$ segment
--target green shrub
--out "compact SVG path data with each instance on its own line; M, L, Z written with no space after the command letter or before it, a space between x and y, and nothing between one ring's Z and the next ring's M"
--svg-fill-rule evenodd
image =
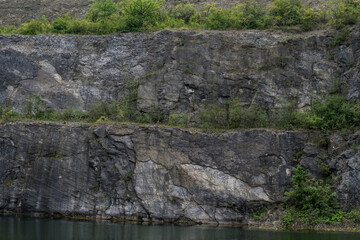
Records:
M69 27L71 24L72 19L70 13L66 14L63 14L65 15L59 16L57 15L51 25L52 25L52 31L53 33L57 33L62 34L69 33Z
M246 0L244 4L239 4L229 8L225 9L219 8L214 5L210 6L207 13L203 17L205 25L208 29L261 29L265 28L268 21L268 19L265 14L265 11L255 2L250 0Z
M273 18L274 24L278 26L287 26L296 25L301 23L301 16L303 8L303 6L301 2L301 0L275 0L269 5L268 6L270 13L270 14Z
M275 109L270 112L269 113L269 122L268 126L274 127L277 128L281 128L290 129L302 127L304 126L303 121L304 123L304 113L298 111L295 104L293 103L292 103L280 109Z
M323 129L333 129L352 128L360 125L360 104L352 101L347 101L345 97L334 95L336 96L331 96L325 99L324 103L317 101L313 104L312 109L310 115L312 118L316 118L315 124L318 128Z
M3 120L8 121L13 119L20 116L19 115L19 114L12 110L10 107L6 106L0 106L0 119Z
M343 26L342 28L337 31L334 37L333 44L335 46L339 45L349 40L350 36L350 32L348 27L347 26ZM340 85L339 90L341 87Z
M360 223L360 208L357 208L353 210L346 215L347 218L352 220L356 223Z
M341 221L346 216L343 212L339 210L339 206L336 197L336 193L334 193L331 186L322 182L323 181L308 178L308 174L299 166L292 169L292 188L284 194L284 199L287 209L284 214L283 223L284 227L290 227L295 222L299 222L305 224L330 223L336 223Z
M140 113L135 121L145 123L156 124L164 122L165 118L159 106L157 105L146 112L144 113Z
M160 17L160 10L164 4L164 0L123 0L119 4L121 15L125 22L125 31L135 31L146 30L149 26L153 26Z
M164 0L123 0L117 5L111 0L93 0L85 19L79 20L72 19L70 15L57 16L50 25L45 16L39 20L31 20L25 23L19 28L12 26L0 26L0 34L13 34L17 33L31 35L46 33L75 34L107 34L119 32L150 31L169 28L183 28L220 30L233 29L263 29L275 26L285 30L306 31L310 30L320 23L325 22L338 29L344 29L344 26L360 22L360 0L332 0L327 10L316 10L302 5L301 0L276 0L268 5L268 12L254 0L246 0L241 4L237 4L226 9L219 7L215 4L207 4L200 10L195 8L193 4L180 4L168 10L161 9L164 5ZM334 41L338 44L346 34L342 34Z
M9 25L5 26L0 26L0 34L16 34L18 29L17 28L17 27L12 25Z
M116 16L112 16L115 18L113 19L105 20L98 22L93 22L89 20L86 19L82 20L72 20L68 22L68 25L61 30L67 34L79 34L83 35L90 34L95 34L99 35L104 34L108 34L116 32L118 28L118 25L119 19L116 19ZM62 33L55 30L53 31L56 33Z
M255 212L249 215L250 219L252 219L256 221L263 221L266 216L267 208L264 206L260 206L262 207Z
M239 12L240 23L237 27L237 28L242 29L261 29L265 28L268 21L268 18L266 17L264 9L255 1L249 0L245 0L244 4L240 4L239 6L234 7L235 9L234 10Z
M330 25L338 29L340 29L345 25L358 23L360 19L360 0L334 0L333 2L332 0L328 13L330 16L329 25Z
M51 29L51 26L45 15L39 20L30 20L22 25L19 30L19 33L25 35L33 35L49 33Z
M303 31L308 31L314 28L315 25L319 22L320 22L320 17L321 17L319 12L314 11L314 9L310 8L303 8L301 15L301 27Z
M245 128L251 128L266 127L268 123L268 118L265 111L263 109L252 106L248 107L244 107L240 105L239 101L236 99L226 103L224 106L217 104L208 106L200 112L200 117L203 128L220 128L224 129Z
M223 129L225 128L229 128L227 116L228 116L228 112L223 106L216 104L212 105L210 105L203 109L200 113L201 127L205 129L214 128L219 128Z
M181 4L177 5L173 8L170 9L168 14L172 17L174 18L183 20L185 24L189 24L192 20L193 21L198 18L198 11L194 6L193 4Z
M123 111L123 118L127 121L137 121L140 117L141 119L141 114L139 110L138 112L137 105L139 81L137 80L127 80L125 86L125 92L120 104L121 104L121 108Z
M213 29L218 30L216 29L223 30L233 28L234 24L234 15L232 9L225 9L219 8L212 6L210 8L206 18L204 18L206 28L211 29Z
M39 120L50 120L53 118L54 110L51 108L46 106L40 94L36 95L28 98L28 99L24 106L23 111L26 117Z
M172 113L169 115L168 122L169 124L175 126L188 127L189 123L189 114L181 113Z
M90 31L91 27L90 28L91 23L89 21L83 20L74 20L70 22L70 24L67 29L66 33L73 34L84 34L82 35L88 34L92 31Z
M103 100L98 100L89 106L88 115L88 119L93 122L97 121L98 120L102 117L106 118L106 119L115 121L121 119L123 115L123 113L119 106L119 104L115 102L111 103L111 104Z
M157 30L170 28L175 29L173 28L177 29L185 27L186 25L183 19L173 17L172 15L165 11L161 11L158 19L154 26L151 26L147 28L150 30ZM189 22L188 26L197 25L196 19L195 22Z
M71 107L72 108L69 108L54 114L54 120L75 121L86 121L88 118L88 114L82 111Z
M282 224L286 229L291 228L291 227L295 221L296 219L296 213L295 209L291 208L292 209L286 209L283 213L282 220Z
M93 22L105 21L109 19L110 17L119 13L119 10L116 4L111 0L91 0L92 4L90 6L89 11L86 15L85 17Z
M232 103L229 108L229 124L230 128L258 128L267 126L268 120L268 118L265 111L260 108L257 108L253 106L247 107L242 107L238 101Z
M99 35L109 34L117 32L119 28L119 24L121 24L121 20L116 17L118 16L111 16L113 17L108 20L105 20L97 23L93 25L91 31L96 34Z
M1 120L6 111L6 107L4 106L0 106L0 118Z

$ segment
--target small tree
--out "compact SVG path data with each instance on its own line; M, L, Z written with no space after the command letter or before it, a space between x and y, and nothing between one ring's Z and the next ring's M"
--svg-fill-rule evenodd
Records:
M43 34L48 33L51 28L51 26L44 14L40 20L30 20L27 22L22 24L21 28L19 29L19 33L21 34L28 35L32 35Z
M94 22L103 21L108 20L112 15L117 14L119 10L118 9L117 5L111 0L91 0L91 2L93 2L90 6L89 12L86 14L86 18Z
M291 170L293 175L291 180L293 187L289 191L285 192L284 197L287 209L284 213L283 223L287 228L295 221L308 224L335 222L341 221L344 215L344 213L340 211L335 192L333 192L332 188L329 184L325 184L321 181L308 178L308 174L299 166Z
M159 17L160 15L160 10L164 4L164 0L124 0L119 4L121 13L121 17L123 17L125 21L125 26L127 31L137 31L149 25L154 25Z
M303 7L303 6L300 0L276 0L268 6L270 13L274 20L274 23L279 26L289 26L299 24L301 23L301 18Z

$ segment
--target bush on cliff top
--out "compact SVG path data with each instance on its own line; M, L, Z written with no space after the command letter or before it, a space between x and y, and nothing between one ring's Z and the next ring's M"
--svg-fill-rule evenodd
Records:
M270 14L273 18L274 23L275 25L284 26L296 25L301 23L301 16L303 8L303 6L300 0L275 0L269 5L268 6L270 13Z
M92 4L90 4L90 7L88 12L85 16L85 18L91 20L92 22L96 22L109 20L111 16L119 14L119 10L117 5L111 0L91 0Z
M22 25L18 30L18 33L25 35L34 35L47 33L51 33L51 25L50 23L45 16L41 16L43 17L39 20L30 20Z
M338 29L342 29L344 25L350 25L354 24L359 23L360 19L360 0L332 0L328 11L329 18L329 25L333 26Z
M160 17L160 10L163 6L165 2L162 0L124 0L120 2L120 7L121 17L125 24L125 31L134 31L145 30L149 27L154 25Z
M196 9L192 4L180 4L175 7L164 9L164 0L123 0L119 4L115 4L112 0L93 0L88 12L83 20L74 19L68 14L61 16L57 16L51 24L45 17L39 20L31 20L25 23L19 28L12 26L6 26L0 27L0 34L12 34L16 33L30 35L49 33L74 34L106 34L119 32L150 31L168 28L223 29L257 29L276 28L308 31L316 27L317 25L326 23L338 29L342 29L346 25L359 23L360 19L360 0L334 0L330 2L327 10L315 10L302 4L300 0L276 0L264 8L255 1L251 0L247 0L243 3L224 9L215 4L205 5L200 9Z

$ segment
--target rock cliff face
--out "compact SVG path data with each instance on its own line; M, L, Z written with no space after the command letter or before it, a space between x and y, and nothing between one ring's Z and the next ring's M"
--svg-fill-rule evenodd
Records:
M337 175L339 179L336 189L345 208L359 204L359 172L358 167L359 155L353 146L360 133L345 136L335 135L331 138L331 145L328 150L318 146L319 134L315 132L299 132L273 131L261 129L246 130L222 133L206 133L193 130L187 130L150 126L128 125L104 125L92 126L76 124L67 125L51 123L8 123L0 126L0 210L19 212L43 213L137 220L159 220L177 222L247 223L249 214L263 206L274 206L281 202L284 191L289 182L291 167L299 163L305 167L314 175L321 175L321 161L325 161ZM328 160L322 160L328 151Z
M154 220L175 222L248 223L250 214L263 206L276 207L282 200L283 193L290 182L291 167L300 164L313 176L320 178L330 170L336 177L336 191L343 208L349 209L360 204L359 142L360 132L348 134L333 134L325 147L318 144L325 141L318 131L278 131L259 129L214 133L153 126L127 125L105 125L89 126L84 124L26 123L3 123L0 127L0 210L16 212L41 213L138 220ZM350 39L334 46L334 32L312 32L300 35L262 31L164 31L149 33L134 33L99 36L42 35L36 36L0 36L0 105L9 104L19 111L30 96L40 93L47 105L57 109L72 107L86 110L95 99L121 101L127 91L127 81L139 81L137 92L137 107L145 112L157 107L165 115L174 112L187 112L196 116L207 104L222 104L231 99L235 99L245 106L258 105L268 109L279 108L294 101L298 108L306 108L315 99L337 92L351 99L360 99L360 29L351 29Z
M0 36L0 104L9 103L19 107L29 96L40 93L48 105L57 108L74 107L84 109L95 99L120 100L126 90L126 81L138 80L140 84L138 90L138 106L143 112L156 107L166 114L173 112L191 112L196 113L207 104L224 103L231 98L236 99L243 105L257 104L267 108L281 107L293 101L301 108L308 106L314 98L320 98L331 92L340 91L349 99L360 99L360 75L359 71L360 55L360 29L353 29L350 40L334 47L334 33L328 32L307 33L303 36L283 33L252 31L219 32L195 31L165 31L150 33L132 33L103 36L72 36L50 35L28 36Z

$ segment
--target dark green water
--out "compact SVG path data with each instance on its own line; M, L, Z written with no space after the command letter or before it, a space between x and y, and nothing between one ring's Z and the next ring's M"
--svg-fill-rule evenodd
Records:
M58 220L25 217L7 216L0 216L0 240L75 240L79 239L90 240L112 239L141 240L209 240L213 239L222 240L235 240L239 239L244 240L360 240L360 234L354 233L329 233L307 232L276 232L270 231L248 230L237 227L220 227L198 226L153 225L145 225L125 223L117 223L102 221L80 221Z

